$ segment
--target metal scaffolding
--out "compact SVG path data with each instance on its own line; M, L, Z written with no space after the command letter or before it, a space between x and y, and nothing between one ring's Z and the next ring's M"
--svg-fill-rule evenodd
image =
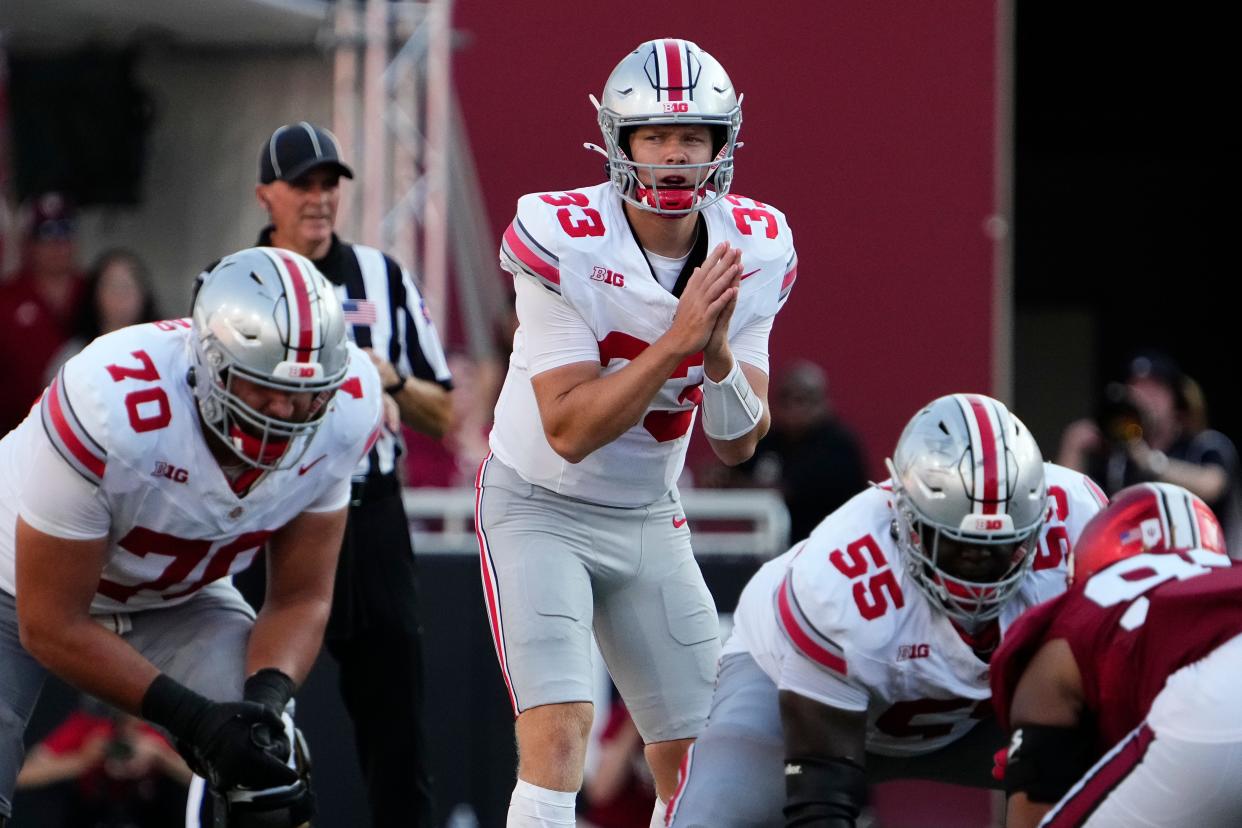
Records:
M389 252L416 273L442 337L450 337L448 322L453 308L469 353L476 358L495 357L495 328L505 312L505 303L496 286L495 241L489 227L465 129L451 81L452 0L400 1L337 2L328 35L334 55L334 128L346 157L352 160L357 177L350 201L342 204L338 224L347 236Z

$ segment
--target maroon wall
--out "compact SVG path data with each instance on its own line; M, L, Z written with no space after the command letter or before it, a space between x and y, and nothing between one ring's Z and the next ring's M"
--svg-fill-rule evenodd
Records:
M861 433L875 474L905 421L919 405L944 392L989 389L991 349L992 246L982 227L993 209L996 11L993 4L955 0L843 2L825 0L695 3L489 2L458 0L455 25L467 38L455 56L454 73L495 232L510 221L516 198L525 192L563 189L603 181L601 158L580 148L583 141L601 141L587 93L599 93L609 72L627 50L652 37L679 36L694 40L720 60L746 99L734 191L777 205L789 216L800 258L799 281L774 330L771 350L774 375L794 357L808 357L825 367L839 411Z

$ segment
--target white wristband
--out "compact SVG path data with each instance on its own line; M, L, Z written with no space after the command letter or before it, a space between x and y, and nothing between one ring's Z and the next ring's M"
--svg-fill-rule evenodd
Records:
M704 375L703 394L703 428L708 437L720 440L732 440L747 434L756 427L762 416L763 404L751 387L739 364L735 359L732 369L721 382L717 383Z

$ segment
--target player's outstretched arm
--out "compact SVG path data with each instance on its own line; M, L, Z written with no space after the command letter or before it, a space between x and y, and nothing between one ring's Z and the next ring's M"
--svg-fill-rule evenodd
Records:
M641 419L665 382L681 362L704 348L724 307L737 295L731 284L740 272L740 252L723 243L717 246L689 279L670 329L620 370L601 377L598 363L578 362L539 373L531 378L547 440L555 451L571 463L579 462L592 452L612 442Z
M1081 676L1069 645L1063 638L1045 643L1025 669L1015 691L1009 717L1013 733L1006 760L1004 782L1008 800L1006 825L1010 828L1035 828L1047 813L1092 765L1090 734L1081 726L1084 708Z
M834 708L787 690L781 690L779 699L786 754L785 773L786 788L785 825L789 828L852 828L867 798L864 772L866 723L866 712Z
M268 578L264 605L258 616L249 641L246 672L249 676L264 668L275 668L300 685L312 667L320 648L331 604L335 570L347 517L347 510L343 508L332 512L304 512L274 534L270 540L267 552Z
M144 693L158 674L157 668L120 637L91 618L89 612L105 562L108 539L74 540L52 536L32 527L19 517L15 535L16 561L17 611L21 641L26 650L50 671L81 690L126 711L138 715Z

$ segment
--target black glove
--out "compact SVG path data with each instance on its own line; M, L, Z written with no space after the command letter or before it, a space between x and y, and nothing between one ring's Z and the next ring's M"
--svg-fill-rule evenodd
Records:
M258 671L247 679L244 685L243 698L247 701L258 702L279 716L283 714L288 703L294 694L297 687L291 678L278 669L269 667Z
M252 701L218 703L210 701L161 673L144 694L141 710L143 717L164 728L174 737L176 748L194 771L205 778L219 791L239 787L261 789L292 784L299 778L297 772L285 764L290 756L290 748L280 716L261 703Z

